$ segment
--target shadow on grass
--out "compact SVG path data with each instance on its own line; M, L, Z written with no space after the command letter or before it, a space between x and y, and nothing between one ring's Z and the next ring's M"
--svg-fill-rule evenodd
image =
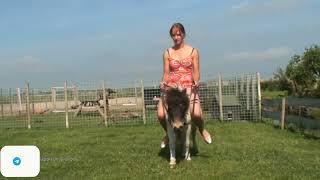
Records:
M320 140L320 136L313 135L311 134L312 135L304 133L304 138L306 139L319 140Z
M285 125L285 129L292 133L301 134L306 139L316 140L320 140L320 130L318 129L308 129L304 128L301 124L297 124L290 123L286 124ZM261 121L264 123L272 126L276 129L282 130L281 129L280 124L278 124L271 120L266 120L268 121Z
M169 146L168 144L165 148L161 149L160 150L158 154L158 156L162 157L162 158L167 160L169 163L170 159L170 153ZM183 147L179 146L177 147L176 148L176 161L178 165L181 161L185 160L184 156L182 154L182 148ZM197 157L195 156L202 157L208 157L210 156L203 155L199 155L199 151L195 149L192 146L190 149L191 157L192 160L192 157Z

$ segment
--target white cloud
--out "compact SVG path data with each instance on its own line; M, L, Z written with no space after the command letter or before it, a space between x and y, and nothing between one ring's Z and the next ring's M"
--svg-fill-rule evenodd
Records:
M225 60L236 62L241 61L262 61L277 60L282 58L286 58L286 59L292 55L293 51L290 49L286 47L281 47L277 48L269 48L264 50L256 51L246 51L234 53L226 54L224 57Z
M239 4L231 6L231 10L232 14L237 15L244 15L263 14L268 14L278 12L282 13L286 11L290 11L298 8L310 2L310 0L270 0L272 1L267 1L256 3L250 3L247 1L242 2Z

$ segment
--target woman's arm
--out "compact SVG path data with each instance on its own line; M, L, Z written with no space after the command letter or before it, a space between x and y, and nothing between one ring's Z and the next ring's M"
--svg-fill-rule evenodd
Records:
M168 82L169 80L169 63L168 56L169 58L168 53L168 52L166 49L163 54L163 73L162 82Z
M195 82L199 82L200 78L200 72L199 57L199 53L197 49L194 49L193 54L192 52L193 68L193 79Z

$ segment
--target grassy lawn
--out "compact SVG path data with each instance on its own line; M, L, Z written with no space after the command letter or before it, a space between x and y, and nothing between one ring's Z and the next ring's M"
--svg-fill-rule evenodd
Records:
M288 96L288 92L286 91L262 91L262 98L273 99L282 99L280 98L284 97Z
M0 130L0 146L11 145L32 144L38 146L41 152L41 171L37 178L42 179L181 179L187 177L187 179L210 179L214 178L225 179L320 179L320 141L306 138L300 134L292 133L286 130L282 131L267 124L242 122L222 123L212 121L206 124L207 129L215 135L215 142L210 145L205 144L200 138L198 142L200 152L189 162L183 160L179 162L176 169L169 169L168 160L168 150L160 151L159 144L163 134L159 125L147 125L99 127L62 129L40 129Z

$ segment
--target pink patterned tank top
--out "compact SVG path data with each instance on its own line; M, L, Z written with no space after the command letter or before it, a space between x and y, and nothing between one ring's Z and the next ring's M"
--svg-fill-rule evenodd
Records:
M169 59L169 85L180 85L186 88L188 88L192 86L193 82L193 71L192 56L191 56L194 49L193 47L191 54L185 58L178 60L179 59L174 59L170 57L169 50L166 51L168 51Z

